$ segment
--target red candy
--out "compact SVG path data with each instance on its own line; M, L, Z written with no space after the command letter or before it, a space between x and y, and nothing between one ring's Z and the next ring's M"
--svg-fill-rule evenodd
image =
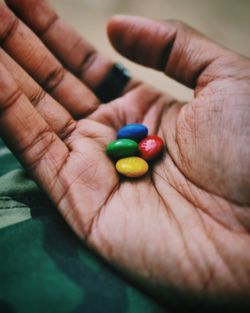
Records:
M139 143L138 147L140 152L143 159L147 160L151 160L157 157L161 152L164 144L162 139L159 137L155 135L152 135L145 138Z

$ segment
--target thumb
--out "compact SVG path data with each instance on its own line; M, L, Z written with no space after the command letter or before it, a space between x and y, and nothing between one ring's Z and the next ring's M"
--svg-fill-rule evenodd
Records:
M195 88L198 78L211 63L229 53L227 50L219 46L204 36L188 26L182 23L174 21L167 21L167 22L151 20L146 18L119 15L114 17L109 21L108 28L108 34L111 41L116 50L126 57L140 64L154 68L165 72L166 74L189 87Z

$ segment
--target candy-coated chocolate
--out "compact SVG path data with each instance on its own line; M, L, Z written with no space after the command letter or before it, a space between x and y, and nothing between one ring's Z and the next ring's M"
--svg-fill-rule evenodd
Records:
M139 144L139 150L142 158L146 160L151 160L157 157L161 152L164 144L162 139L158 136L154 135L152 135L143 139Z
M134 140L138 142L144 138L148 135L148 131L147 127L141 124L128 124L120 129L118 132L117 137L119 139L125 138Z
M114 141L107 145L106 151L109 156L113 158L122 158L135 155L137 153L138 149L138 143L133 140L129 139L119 139L115 141Z
M117 161L116 166L117 171L121 174L128 177L139 177L145 175L147 172L149 167L148 166L147 162L141 158L137 157L127 157L129 158L124 158Z

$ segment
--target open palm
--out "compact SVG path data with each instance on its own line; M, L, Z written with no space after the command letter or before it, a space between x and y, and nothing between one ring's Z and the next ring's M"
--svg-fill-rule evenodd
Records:
M119 51L140 63L164 70L173 77L195 89L195 97L191 103L183 104L140 82L132 80L122 96L104 105L99 104L94 94L69 72L67 82L63 84L56 74L45 83L41 65L34 72L32 62L16 51L13 41L18 38L18 31L9 31L11 35L4 38L0 60L19 83L19 89L4 67L0 67L1 74L0 87L5 92L0 95L0 134L46 192L75 232L108 261L162 293L167 290L209 298L234 296L247 297L250 292L250 212L250 150L250 64L249 60L220 48L192 30L176 23L159 23L143 19L118 17L109 24L109 31L112 42ZM133 180L120 177L105 152L105 146L115 139L117 130L128 123L144 123L149 129L149 133L158 135L165 140L166 150L163 156L145 177ZM73 73L77 57L69 60L54 35L57 30L56 25L67 34L68 28L56 19L51 29L46 29L41 38ZM39 23L24 10L20 12L20 7L25 6L25 1L7 1L19 15L39 33ZM94 69L89 75L84 65L81 78L89 88L93 88ZM98 55L90 63L88 69L100 58L100 71L111 64ZM7 8L2 6L2 20L12 16ZM33 36L28 28L19 22L19 31ZM45 52L45 47L34 35L34 50L39 44ZM79 116L87 116L76 120L69 113ZM83 41L81 48L92 49ZM49 54L48 60L60 63ZM73 42L76 38L76 33L70 33ZM140 38L148 38L147 43L140 42ZM44 92L38 84L43 85L48 92Z

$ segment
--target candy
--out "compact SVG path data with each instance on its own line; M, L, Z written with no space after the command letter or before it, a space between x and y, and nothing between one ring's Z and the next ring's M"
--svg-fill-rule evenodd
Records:
M121 174L128 177L138 177L142 176L147 173L148 169L148 165L146 161L141 158L137 157L127 157L129 158L124 158L117 161L116 166L117 171Z
M125 138L134 140L138 142L144 138L148 135L148 128L141 124L128 124L120 129L118 132L117 137L119 139Z
M147 127L141 124L128 124L120 129L117 134L118 139L114 141L107 145L106 149L106 153L114 160L116 160L116 170L121 174L128 177L140 177L146 174L149 168L147 161L155 159L163 150L163 146L164 144L161 138L155 135L148 136L148 131Z
M113 158L122 158L135 155L138 151L138 144L134 140L128 139L119 139L107 145L106 151L109 156Z
M164 144L161 138L155 135L151 135L143 139L139 144L139 150L141 154L141 157L146 160L151 160L156 158L161 152Z

